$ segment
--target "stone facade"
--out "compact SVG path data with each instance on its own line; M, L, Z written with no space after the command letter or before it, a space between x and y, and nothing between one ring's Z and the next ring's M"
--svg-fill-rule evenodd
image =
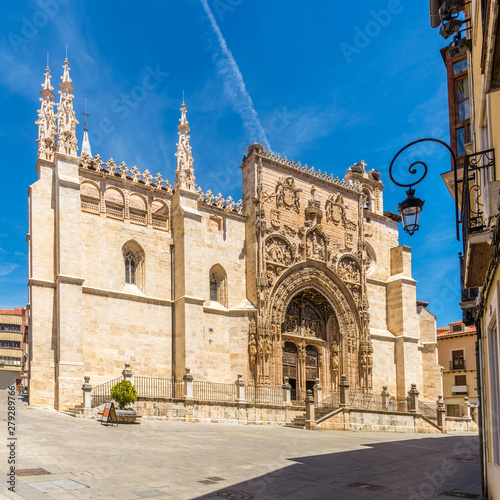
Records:
M197 188L185 104L181 109L175 188L159 176L84 153L76 155L72 108L69 68L65 62L61 97L65 103L55 118L65 120L64 130L53 127L52 98L48 68L42 92L43 113L39 116L38 180L29 189L30 309L31 351L30 404L63 409L80 404L82 377L90 375L94 384L117 377L125 361L133 364L135 375L181 379L188 366L198 380L233 383L239 373L252 384L281 386L286 375L297 399L319 379L325 396L338 389L340 375L346 375L352 391L378 393L385 384L398 401L404 400L412 382L417 384L424 400L435 401L442 388L437 355L434 317L416 298L416 282L411 276L411 249L398 245L398 215L383 210L381 174L361 162L351 166L342 180L266 151L261 144L250 145L241 165L243 200L239 202ZM56 146L63 136L64 146Z

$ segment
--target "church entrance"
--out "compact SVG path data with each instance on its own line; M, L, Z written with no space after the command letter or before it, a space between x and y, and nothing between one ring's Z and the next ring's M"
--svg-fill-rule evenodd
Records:
M331 382L331 377L328 373L330 346L333 340L339 338L338 326L333 309L327 299L317 290L311 288L302 291L295 295L287 306L285 319L282 325L283 352L282 369L283 377L288 377L292 390L292 399L304 400L307 390L313 390L317 380L325 387Z

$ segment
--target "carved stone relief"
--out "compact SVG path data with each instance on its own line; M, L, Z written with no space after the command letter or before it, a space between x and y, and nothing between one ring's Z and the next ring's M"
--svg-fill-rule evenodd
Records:
M324 234L315 228L307 232L306 237L306 257L313 258L322 261L326 261L327 257L327 240Z
M361 271L358 262L352 257L348 255L344 255L339 261L337 265L337 272L343 281L359 284L361 280Z
M298 213L300 210L300 200L299 193L303 190L296 187L294 178L290 176L284 176L278 180L275 190L277 208L284 207L287 209L296 211Z
M285 266L289 266L293 264L294 260L294 250L291 244L284 238L280 236L271 236L267 238L265 245L265 257L268 262L273 262Z

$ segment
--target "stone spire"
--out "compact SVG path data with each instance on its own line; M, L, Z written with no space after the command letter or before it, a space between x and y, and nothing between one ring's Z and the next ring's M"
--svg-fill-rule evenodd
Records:
M87 125L87 120L90 115L87 111L87 96L85 96L85 110L82 114L84 117L83 126L84 124L84 132L82 144L81 153L86 153L90 156L92 156L90 144L88 136Z
M177 159L175 188L187 189L188 190L195 191L196 185L193 166L193 159L189 142L190 137L188 133L190 130L186 116L187 110L184 102L182 103L181 112L180 125L178 125L179 142L177 144L177 151L175 155Z
M54 104L53 99L55 96L52 91L53 89L50 82L51 78L48 65L45 72L45 81L42 85L42 89L40 93L42 97L39 99L41 102L41 107L38 111L38 119L35 123L39 126L37 144L38 142L38 158L43 159L52 160L56 146L56 122L53 108Z
M58 139L57 144L57 152L75 156L78 150L76 134L76 125L79 123L76 119L75 113L73 109L73 100L74 96L72 94L73 88L71 84L71 79L69 75L70 70L68 61L66 58L63 67L64 72L61 78L62 82L58 84L62 90L59 90L60 98L58 105L58 111L56 117L58 121L58 126L57 135Z

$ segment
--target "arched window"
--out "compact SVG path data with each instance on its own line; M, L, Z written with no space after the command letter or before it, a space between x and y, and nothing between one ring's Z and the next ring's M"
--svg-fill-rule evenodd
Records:
M144 291L144 285L145 255L143 249L137 242L131 240L125 244L123 248L124 266L124 283L137 286L140 289Z
M135 270L136 268L136 264L134 255L129 251L125 256L125 283L132 284L136 284L136 274Z
M99 214L100 197L100 193L98 188L93 184L89 182L83 181L80 188L81 203L81 207L83 211L96 214Z
M211 269L209 275L210 299L211 302L217 302L223 306L227 308L227 276L226 272L222 266L216 263Z
M370 193L367 189L363 189L363 193L366 197L363 203L363 208L366 210L372 211L373 210L372 205L372 198Z
M111 187L107 188L104 194L105 202L106 213L107 217L109 217L123 220L124 216L124 198L122 193L118 189Z

